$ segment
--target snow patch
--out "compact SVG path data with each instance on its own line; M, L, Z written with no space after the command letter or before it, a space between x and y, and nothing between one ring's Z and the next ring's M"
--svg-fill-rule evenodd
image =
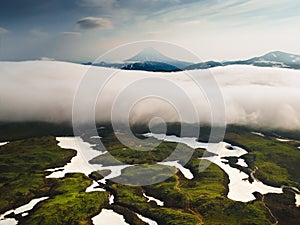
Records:
M10 142L0 142L0 146L3 146L9 143Z
M241 166L244 167L248 167L248 165L245 161L244 159L239 158L237 163L236 164Z
M100 165L93 165L93 166L88 163L88 161L104 153L93 149L92 150L92 145L86 142L84 142L82 138L78 137L57 137L56 139L59 143L58 142L58 146L64 149L73 149L77 151L77 155L71 159L71 162L66 164L62 169L60 168L51 169L55 171L46 177L47 178L60 178L64 177L66 173L83 173L87 176L92 172L98 169L102 168L102 166ZM50 171L49 168L48 171ZM60 170L62 171L57 171Z
M158 225L156 221L152 220L141 215L137 213L136 212L137 217L143 221L144 222L149 224L150 225Z
M178 161L170 161L166 162L160 162L157 164L172 166L176 167L177 169L181 171L181 172L185 177L185 178L190 180L194 178L194 177L190 170L184 167L180 164L179 165Z
M21 214L22 216L26 216L28 213L28 211L32 210L34 206L40 202L45 200L49 198L50 197L42 197L40 198L33 199L28 203L15 209L10 210L6 212L0 216L0 224L1 224L5 225L10 224L14 225L18 223L19 222L15 219L11 218L6 218L4 217L12 213L17 214Z
M107 191L105 189L97 187L100 185L95 181L94 180L91 186L90 184L89 188L88 186L85 192L89 192L102 191Z
M125 220L123 216L117 213L112 210L106 209L102 209L100 213L101 214L99 214L92 218L92 221L94 225L105 225L109 224L116 225L129 225L129 224L125 222Z
M191 147L195 148L199 146L204 147L208 151L216 154L216 156L208 157L202 157L202 159L205 159L219 166L229 177L229 191L227 197L233 200L243 202L247 202L255 200L254 192L258 192L262 194L273 193L283 193L283 189L266 185L259 181L255 179L251 184L249 181L249 175L235 168L232 168L229 164L225 163L223 157L239 157L248 153L247 151L237 146L233 146L226 142L214 143L211 144L198 142L196 138L182 138L174 136L170 136L163 134L158 134L148 133L144 136L149 137L153 137L161 140L186 144ZM240 164L244 166L248 166L245 161L242 161L238 159Z
M106 176L102 179L97 182L99 182L105 184L106 182L106 180L112 179L121 175L123 169L127 168L128 167L133 166L131 165L119 165L115 166L110 166L102 167L102 166L98 169L101 170L109 170L112 172Z
M110 205L114 203L114 195L111 194L109 198L109 203Z
M157 199L153 197L149 196L147 196L144 192L143 195L146 199L147 197L147 202L153 201L156 202L157 205L159 206L163 206L164 204L164 202Z
M282 138L276 138L277 141L284 142L289 142L294 140Z
M262 194L273 193L283 193L282 188L273 187L266 185L261 182L257 180L254 180L251 184L249 181L249 175L235 168L233 168L228 164L224 164L219 156L215 156L211 157L204 157L204 159L206 159L214 163L220 167L229 177L229 185L228 183L229 191L227 197L232 200L237 201L244 202L248 202L254 200L255 200L255 196L253 194L254 192L258 192Z
M259 132L250 132L253 134L263 137L265 137L265 135Z
M99 136L91 136L90 139L101 139L101 137Z
M296 207L300 207L300 195L299 194L295 194L295 198L296 202L295 200Z

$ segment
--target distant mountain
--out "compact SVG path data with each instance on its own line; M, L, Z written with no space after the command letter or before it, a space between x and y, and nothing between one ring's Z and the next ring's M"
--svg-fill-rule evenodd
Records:
M149 61L164 62L168 62L175 61L175 60L164 55L153 48L151 47L149 47L144 49L136 55L124 61L127 62L138 62Z
M104 67L115 68L120 69L128 64L129 63L115 63L105 62L102 62L98 63L93 63L90 65Z
M184 68L184 70L188 70L201 69L206 69L215 67L219 66L223 66L223 64L219 62L211 61L207 61L209 62L204 62L193 64Z
M161 53L153 48L149 47L143 50L136 55L124 61L127 62L131 63L151 62L164 63L177 68L177 70L180 69L182 69L192 64L193 63L182 61L180 61L166 56Z
M265 67L276 67L283 68L300 69L300 55L296 55L278 51L274 51L259 57L255 57L247 60L241 61L232 61L224 62L223 65L232 65L236 64L251 65Z
M211 68L219 66L236 65L250 65L264 67L276 67L281 68L300 69L300 55L296 55L278 51L273 51L262 56L258 57L251 58L246 60L228 61L222 62L216 62L212 61L197 63L184 68L184 70L205 69Z
M153 48L146 48L134 56L121 62L116 63L106 62L102 62L94 64L90 63L85 63L85 65L90 65L115 68L129 70L161 71L170 72L174 71L187 70L203 69L207 69L215 67L231 65L250 65L262 67L273 67L295 69L300 69L300 55L291 54L279 51L274 51L258 57L254 57L246 60L226 61L221 62L211 61L196 63L195 64L183 61L180 61L166 56L159 52Z
M141 70L145 71L162 72L171 72L180 71L182 70L177 67L166 63L161 62L151 61L146 61L142 62L138 62L129 64L121 68L121 69L128 70Z
M192 63L178 60L168 57L153 48L149 47L144 49L140 52L134 56L121 62L115 63L111 62L89 63L84 63L84 65L89 65L114 68L129 70L134 70L157 71L164 71L166 72L179 71L186 67L193 64Z

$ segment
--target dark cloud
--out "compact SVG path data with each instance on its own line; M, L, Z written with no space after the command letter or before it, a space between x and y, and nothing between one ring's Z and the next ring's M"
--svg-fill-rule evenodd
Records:
M146 0L81 0L81 5L82 5L86 7L96 7L106 9L110 8L114 10L119 9L127 9L138 14L147 12L150 13L154 13L158 11L178 6L180 6L192 3L199 3L199 0L159 0L161 1L153 0L152 1Z
M138 14L147 12L148 13L152 13L161 10L180 5L189 4L187 3L198 2L195 0L170 0L156 1L136 0L89 0L42 0L39 1L35 0L9 0L11 1L5 0L1 1L0 14L0 21L15 21L22 23L19 19L28 17L29 18L36 17L59 16L67 16L71 14L91 15L94 16L99 13L104 14L109 16L110 15L117 10L122 9L127 9L133 12Z
M23 23L18 19L23 18L30 18L38 16L44 16L55 15L63 13L67 11L69 12L73 12L79 8L76 2L78 1L70 0L53 0L49 1L43 0L39 1L33 0L21 0L23 1L15 0L11 0L9 1L1 1L0 14L0 18L1 22L12 21L18 21L19 23Z
M77 21L78 28L81 30L98 29L110 29L112 28L112 24L110 20L105 18L90 17L86 17Z

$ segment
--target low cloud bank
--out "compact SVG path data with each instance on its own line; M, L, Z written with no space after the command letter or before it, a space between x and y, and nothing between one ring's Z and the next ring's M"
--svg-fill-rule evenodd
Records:
M173 73L157 73L138 71L122 71L108 68L92 67L63 62L29 61L27 62L0 62L0 121L35 121L58 122L72 121L72 109L74 98L83 78L92 77L86 82L87 86L95 87L99 86L97 99L90 98L88 89L81 98L82 104L79 114L83 122L87 119L85 104L93 100L95 107L95 117L97 121L102 122L113 120L123 122L128 120L132 123L142 123L149 122L154 117L160 117L167 122L192 122L209 123L211 119L210 104L205 95L194 82L189 75L183 72ZM234 124L291 129L300 129L300 71L274 68L263 68L248 66L226 66L212 69L208 71L189 71L190 75L201 77L205 86L205 79L211 74L219 85L224 101L226 113L225 115L227 124ZM97 77L101 77L108 83L98 83ZM151 94L151 90L156 90L157 94ZM211 93L219 92L211 89ZM196 110L197 118L193 115ZM215 99L212 95L209 99Z

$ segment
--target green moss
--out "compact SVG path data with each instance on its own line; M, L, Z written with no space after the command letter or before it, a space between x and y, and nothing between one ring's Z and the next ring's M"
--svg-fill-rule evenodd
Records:
M120 183L125 183L135 185L139 185L153 183L158 183L175 174L176 170L174 167L167 166L156 164L152 165L140 165L138 166L125 168L122 172L122 176L111 179L115 182Z
M272 137L261 137L242 130L232 132L227 132L226 136L226 140L232 143L242 147L250 152L246 155L244 157L247 162L252 170L257 169L255 175L258 178L265 183L271 185L280 187L283 184L300 188L300 179L298 171L299 171L300 153L299 149L296 146L295 142L281 142Z
M69 174L65 178L59 179L51 191L51 198L44 201L38 204L36 208L31 212L29 216L25 217L25 219L21 221L21 224L46 224L91 224L91 217L97 215L105 205L108 205L107 201L108 195L106 192L94 192L86 193L85 190L91 183L91 181L85 175L81 174Z
M269 194L265 196L265 200L266 204L270 209L276 217L279 222L279 224L297 224L299 223L300 213L300 209L297 207L295 207L295 196L292 192L285 190L283 194Z
M290 178L290 176L286 168L283 168L279 166L273 162L267 161L260 163L259 168L256 172L255 175L259 180L267 180L269 184L270 183L275 185L282 184L288 184L288 182Z
M99 213L103 207L110 208L123 215L127 222L133 225L145 225L135 214L135 212L157 221L161 225L188 224L257 224L261 225L275 223L274 219L266 208L265 204L270 208L280 224L293 224L297 223L299 209L294 206L294 196L289 192L282 195L270 194L264 197L262 196L255 201L247 203L233 201L227 198L228 177L217 165L211 164L203 171L199 170L200 157L203 153L203 149L197 149L192 158L185 167L189 168L194 175L194 179L188 180L179 172L175 173L175 168L156 164L155 163L164 159L179 145L175 143L162 143L151 151L145 151L140 147L139 151L126 148L116 140L115 136L110 132L104 133L102 140L112 155L124 163L140 165L146 173L149 164L156 165L152 168L156 175L150 179L157 179L162 175L169 175L168 179L160 183L148 186L126 186L109 181L103 186L116 197L114 205L108 205L107 192L98 192L86 193L85 189L93 182L83 174L67 174L65 178L59 179L47 179L45 169L62 166L74 156L75 152L71 150L60 149L54 137L36 138L11 142L7 145L0 147L0 193L1 197L0 208L3 211L22 205L37 197L50 196L50 198L36 205L27 217L21 218L20 224L91 224L90 218ZM300 188L298 175L300 158L300 152L297 148L298 143L294 142L285 143L276 141L273 137L262 137L251 134L250 129L237 128L229 129L226 135L226 141L245 148L250 152L243 157L252 169L258 168L254 175L265 183L279 186L285 184ZM133 166L123 170L122 182L125 182L142 175ZM143 196L144 192L148 195L164 201L164 206L160 207L154 202L150 202ZM96 181L100 179L109 171L102 171L100 175L95 172L89 176ZM95 159L97 163L110 160L103 155ZM183 153L190 153L191 149L184 145L180 145ZM150 175L143 177L144 181L149 181ZM233 165L235 159L230 159ZM153 143L149 143L150 148Z
M198 225L200 222L198 218L190 212L178 209L177 210L170 208L152 208L154 209L150 209L149 213L159 224L170 225L183 225L181 224L190 225Z
M102 138L101 140L106 148L110 155L108 154L101 155L90 161L91 163L100 164L105 166L118 165L121 163L134 165L137 164L154 164L157 162L163 161L165 159L173 153L173 158L175 159L180 158L185 155L193 154L194 150L185 145L176 143L164 142L160 143L157 147L155 144L155 140L150 138L147 142L147 146L139 147L141 146L136 146L136 149L132 149L128 148L121 143L119 141L113 133ZM204 152L198 149L197 152L198 157L202 156L203 153ZM123 135L122 138L130 138L124 135ZM174 153L177 146L177 153ZM177 157L179 153L181 157Z
M149 224L144 222L140 219L139 219L137 215L132 211L127 208L117 205L113 205L112 207L113 211L124 216L125 221L131 225L147 225Z
M270 224L268 217L266 208L262 204L254 203L242 203L233 201L227 198L227 183L223 183L228 179L224 173L219 167L212 163L206 170L199 172L199 166L200 160L193 158L187 166L192 172L195 178L191 181L187 180L180 174L161 183L144 188L153 196L163 200L168 207L179 207L188 211L201 218L205 224L248 224L250 220L254 224Z
M10 142L9 144L0 147L0 177L1 179L0 192L1 201L0 202L1 212L20 206L27 203L32 199L44 196L49 196L50 198L41 202L32 210L28 216L20 219L20 224L91 224L90 218L100 212L101 208L108 203L108 194L105 192L99 192L85 193L86 188L91 185L92 181L83 174L67 174L63 179L48 179L44 177L51 173L44 170L51 168L60 167L66 164L77 152L73 150L62 149L57 146L57 140L53 137L41 137Z
M63 150L57 146L57 142L54 137L41 137L10 142L9 144L0 147L0 178L1 182L0 187L0 212L2 213L6 210L20 206L28 202L33 198L43 196L51 190L52 181L44 177L51 172L44 171L49 168L60 167L67 163L77 153L73 150Z
M227 178L223 171L217 166L212 164L205 170L199 173L199 159L192 159L187 166L193 173L195 177L192 181L186 179L179 173L160 183L148 186L138 187L127 186L110 182L106 183L106 188L110 190L115 196L115 204L124 207L148 217L156 221L160 224L200 224L202 221L205 224L271 224L267 210L261 202L247 203L242 203L233 201L227 198L227 184L223 182L227 180ZM145 197L143 197L143 192L160 200L164 201L164 207L159 207L153 202L147 202Z

